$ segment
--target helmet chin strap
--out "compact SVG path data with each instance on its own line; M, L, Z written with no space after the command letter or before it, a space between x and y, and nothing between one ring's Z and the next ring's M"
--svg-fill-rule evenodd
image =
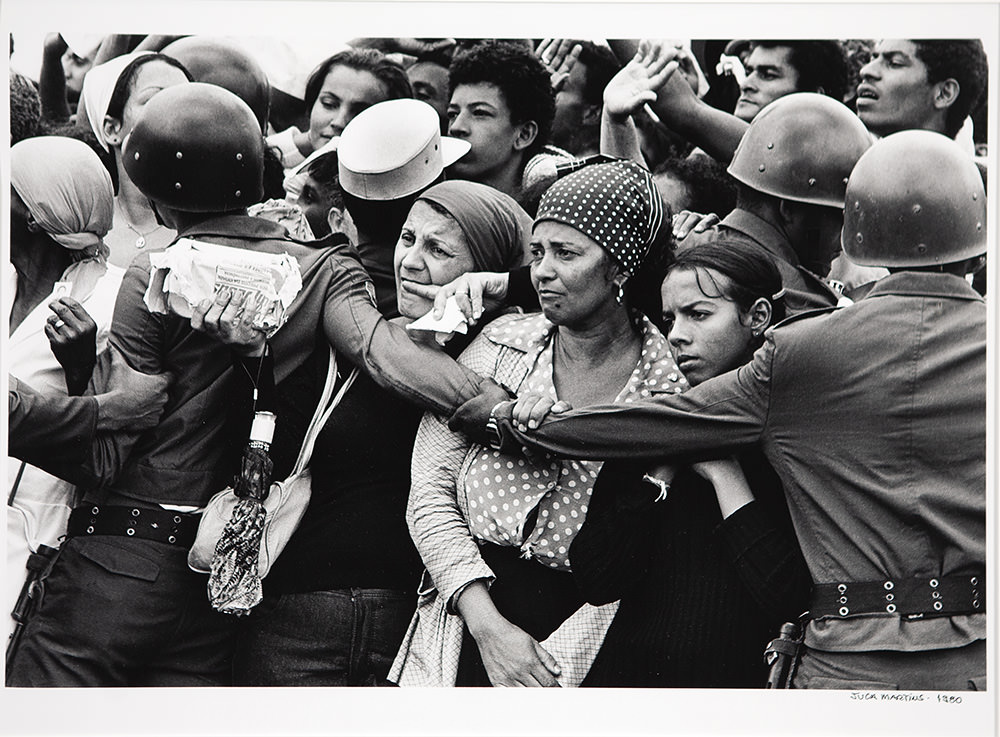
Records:
M156 220L157 224L161 226L170 227L163 219L157 207L156 203L152 200L147 198L147 200Z

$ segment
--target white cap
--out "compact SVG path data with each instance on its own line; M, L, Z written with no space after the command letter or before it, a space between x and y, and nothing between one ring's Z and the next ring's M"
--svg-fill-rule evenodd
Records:
M378 103L361 112L345 128L338 143L340 185L344 191L363 199L383 201L397 199L419 192L435 181L444 169L466 154L472 146L469 142L440 135L440 122L437 112L429 104L413 99L398 99Z

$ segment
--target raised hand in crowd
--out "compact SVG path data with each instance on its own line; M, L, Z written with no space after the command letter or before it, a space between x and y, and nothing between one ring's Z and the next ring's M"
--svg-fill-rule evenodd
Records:
M550 72L553 92L557 93L563 88L583 49L582 45L573 40L565 39L543 39L534 51Z
M378 37L380 38L358 38L350 40L347 45L357 48L374 48L386 53L400 53L418 57L431 54L451 51L457 44L456 39L452 38L431 39Z
M642 40L635 55L608 84L604 91L604 110L615 122L621 122L640 110L644 105L657 99L657 90L662 87L678 68L680 51L677 47L661 41L652 41Z
M640 44L633 57L611 80L605 88L602 115L600 151L604 154L626 158L644 166L649 166L642 153L638 133L631 116L641 112L644 106L657 100L657 91L677 70L679 48L660 41L652 42L643 40Z
M44 327L45 334L49 341L52 352L64 370L68 395L83 395L91 376L96 362L96 347L97 325L85 308L74 297L62 296L48 305L53 314L48 317Z

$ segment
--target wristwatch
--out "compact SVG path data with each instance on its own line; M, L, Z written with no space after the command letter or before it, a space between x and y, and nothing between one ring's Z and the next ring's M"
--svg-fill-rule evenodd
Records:
M500 450L502 440L498 425L499 411L502 406L509 403L509 399L497 403L491 410L486 425L486 429L489 445L496 450Z

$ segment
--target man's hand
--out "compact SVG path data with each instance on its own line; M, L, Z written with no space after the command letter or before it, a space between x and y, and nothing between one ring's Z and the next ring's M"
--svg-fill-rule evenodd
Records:
M702 214L683 210L672 217L672 235L676 241L681 241L691 233L700 234L710 229L720 222L720 218L715 213Z
M214 300L204 300L192 310L191 325L193 329L211 336L228 346L239 355L246 357L260 357L264 353L266 338L265 333L254 326L254 320L264 306L264 299L261 294L222 287L217 293Z
M458 407L449 420L448 425L451 430L465 433L476 442L483 444L488 444L490 440L486 430L487 421L493 408L499 403L510 400L510 395L505 389L495 382L489 379L484 379L480 386L480 394L467 401Z
M105 393L96 395L98 406L97 430L115 430L119 429L140 430L155 426L159 420L168 398L168 387L172 377L166 373L155 375L145 374L131 368L117 349L112 346L107 349L111 352L111 364L107 382L108 389Z
M444 314L446 300L454 294L458 307L471 327L482 317L484 309L492 311L502 307L507 296L509 272L470 272L462 275L446 285L440 286L404 282L402 288L426 299L434 299L433 318L440 319Z
M657 99L657 90L662 87L678 68L680 49L660 42L652 42L643 40L640 44L635 56L613 77L604 90L604 109L613 120L621 120L635 113L645 105Z
M430 39L377 37L379 38L358 38L350 40L347 45L357 48L375 48L385 53L400 53L418 57L439 53L447 53L452 51L457 44L456 39L452 38Z

